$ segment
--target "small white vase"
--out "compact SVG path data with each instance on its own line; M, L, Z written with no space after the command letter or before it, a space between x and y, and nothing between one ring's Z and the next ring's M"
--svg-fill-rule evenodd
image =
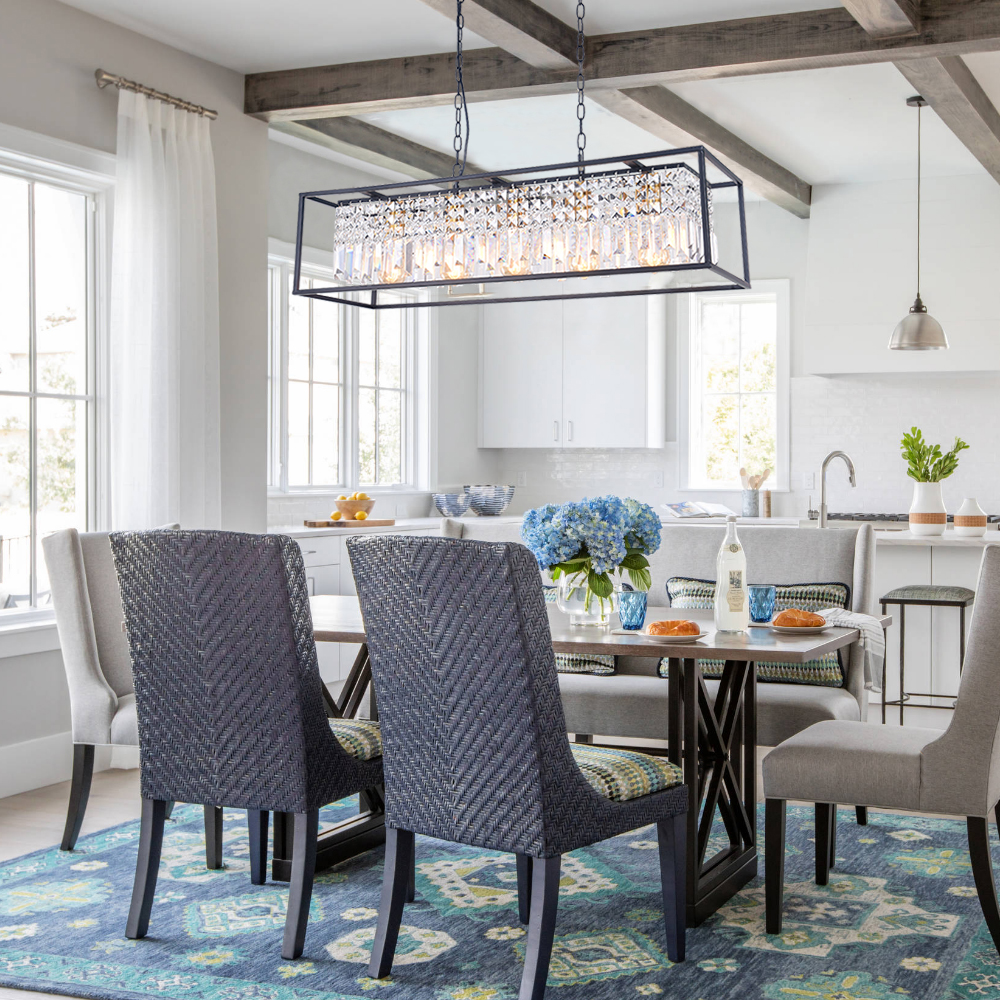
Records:
M930 536L943 535L947 522L947 514L943 499L941 481L936 482L916 482L914 486L913 500L909 512L909 529L912 534Z
M956 535L971 537L981 537L985 535L987 528L987 516L980 506L975 498L965 498L954 517L954 531Z

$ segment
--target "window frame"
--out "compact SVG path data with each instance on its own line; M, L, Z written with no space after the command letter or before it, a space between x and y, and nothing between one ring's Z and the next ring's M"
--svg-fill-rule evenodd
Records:
M337 305L340 336L340 449L338 466L342 482L331 484L291 485L288 480L288 341L290 281L295 262L288 246L271 239L268 257L269 286L268 441L268 496L325 495L362 488L370 494L412 493L416 479L416 322L412 310L399 310L403 341L401 383L404 481L396 484L362 484L358 478L359 337L360 331L359 310L342 304ZM329 280L331 272L320 251L303 248L302 277Z
M0 390L0 395L29 399L29 501L31 508L29 584L32 600L37 599L38 549L36 499L37 427L36 407L38 398L76 399L86 403L86 512L82 530L101 530L110 524L110 485L107 480L107 462L110 434L106 401L107 388L109 295L111 236L115 159L113 155L0 123L0 172L81 195L86 198L87 299L86 316L86 391L82 393L51 393L37 390L35 365L31 360L28 390ZM54 619L52 604L0 610L0 629L17 628ZM33 357L37 338L34 309L32 302L28 348Z
M678 388L678 448L680 491L697 493L740 493L740 484L718 486L699 484L691 475L692 446L691 407L695 393L692 381L695 373L692 348L699 311L698 305L702 300L715 301L750 302L763 295L774 296L776 303L776 466L766 486L773 492L787 492L790 488L789 406L790 336L790 281L786 279L753 280L751 289L746 291L693 293L677 297L676 312L679 381Z

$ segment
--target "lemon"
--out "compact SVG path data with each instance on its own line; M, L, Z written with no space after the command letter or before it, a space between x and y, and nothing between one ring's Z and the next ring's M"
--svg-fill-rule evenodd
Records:
M359 510L355 515L355 519L361 521L366 520L368 515L362 510Z
M348 499L347 496L343 494L339 496L338 495L337 500L343 501Z
M331 519L335 521L340 520L342 516L341 512L339 510L335 510L331 515Z
M349 499L355 502L358 498L358 494L359 493L355 492L350 495Z
M358 492L355 497L356 500L363 501L370 499L367 494L363 492Z

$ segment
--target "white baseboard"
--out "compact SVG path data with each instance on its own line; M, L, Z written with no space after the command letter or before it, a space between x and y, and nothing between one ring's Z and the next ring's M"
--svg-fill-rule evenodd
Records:
M72 777L73 750L72 733L68 731L0 747L0 798L68 780ZM124 768L138 767L138 748L97 746L95 756L94 772L105 770L111 767Z

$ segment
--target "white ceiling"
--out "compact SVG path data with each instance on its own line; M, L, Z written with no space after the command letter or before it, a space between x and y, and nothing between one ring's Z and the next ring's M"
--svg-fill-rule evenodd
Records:
M701 81L672 87L680 96L810 183L845 183L914 177L915 112L904 105L913 89L890 64ZM170 0L65 0L74 6L237 71L250 72L452 50L454 29L449 20L417 0ZM574 96L471 104L470 160L488 169L562 161L575 158ZM829 0L587 0L587 27L592 34L802 10L829 5ZM652 150L663 143L590 102L587 113L588 155L595 157ZM366 120L441 151L450 152L454 110L449 106L363 116ZM981 172L983 168L931 111L924 111L924 162L927 175L957 175ZM988 93L1000 106L1000 52L969 57L968 63ZM535 0L564 21L574 22L576 0ZM470 48L487 44L467 35Z

